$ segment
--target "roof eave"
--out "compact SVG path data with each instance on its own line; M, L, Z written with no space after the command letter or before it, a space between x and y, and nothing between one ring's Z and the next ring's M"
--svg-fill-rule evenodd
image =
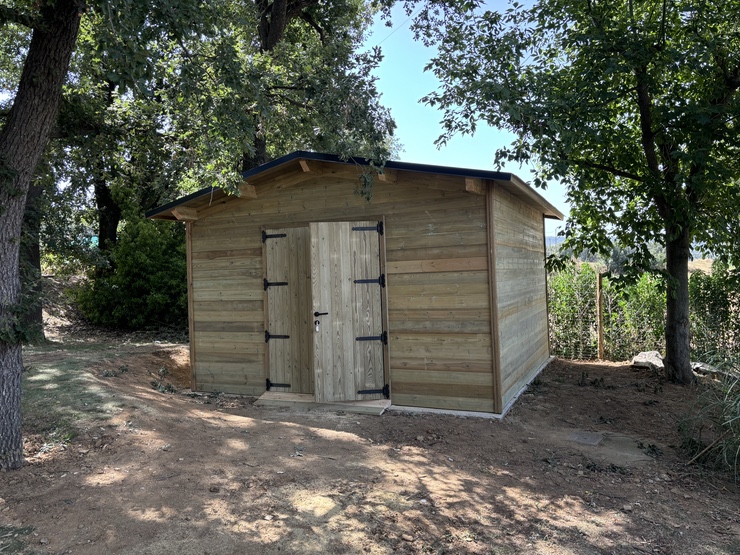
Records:
M554 219L564 220L564 215L541 195L517 176L512 173L403 162L389 161L382 166L385 169L482 179L497 181L511 186L522 196L533 202L542 209L544 217ZM242 173L242 177L246 181L253 177L297 161L316 161L367 166L371 164L370 160L362 158L355 158L343 159L336 155L304 151L297 151ZM214 187L208 187L146 212L146 218L176 221L184 220L175 214L176 209L182 207L187 209L187 204L209 195L218 198L230 196L225 190Z

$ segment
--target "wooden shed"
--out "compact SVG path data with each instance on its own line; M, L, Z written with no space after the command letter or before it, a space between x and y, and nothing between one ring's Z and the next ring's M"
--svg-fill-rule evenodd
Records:
M371 202L357 194L361 175L368 170L366 161L308 152L295 152L245 173L238 197L210 187L150 211L149 218L186 222L190 342L193 390L258 395L268 391L324 403L390 399L394 406L503 413L550 359L547 317L544 218L563 219L560 212L514 174L388 161L381 176L374 177Z

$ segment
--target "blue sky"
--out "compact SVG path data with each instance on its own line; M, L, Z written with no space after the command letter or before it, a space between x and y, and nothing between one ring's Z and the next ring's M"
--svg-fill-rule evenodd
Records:
M433 141L443 132L439 123L442 113L419 102L422 97L437 88L438 84L434 76L422 70L434 52L412 38L406 14L397 5L393 13L393 28L388 28L378 17L366 43L368 47L380 45L385 58L375 73L378 78L377 86L382 95L381 102L390 109L397 124L396 136L405 150L399 155L400 161L489 170L494 170L493 161L496 149L511 142L513 135L481 124L474 136L456 136L445 146L437 149ZM563 187L558 184L551 184L547 190L539 191L549 201L565 214L569 211ZM526 181L530 180L530 168L512 166L501 169L516 174ZM547 235L554 235L560 223L547 220Z

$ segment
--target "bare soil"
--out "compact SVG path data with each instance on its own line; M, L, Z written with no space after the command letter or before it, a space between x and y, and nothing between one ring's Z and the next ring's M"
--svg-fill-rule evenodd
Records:
M740 554L740 490L731 477L687 465L676 423L691 410L696 391L664 382L657 375L622 364L590 364L558 360L549 366L503 420L391 411L379 417L332 411L255 407L253 398L194 394L188 389L189 369L187 346L119 336L67 337L52 334L52 344L27 350L24 362L32 368L62 368L84 374L79 390L94 390L98 413L75 420L76 438L51 444L45 434L26 431L27 466L0 476L0 553L102 554L324 554L367 553L502 554L525 553L562 554ZM172 383L177 393L159 392L152 386Z

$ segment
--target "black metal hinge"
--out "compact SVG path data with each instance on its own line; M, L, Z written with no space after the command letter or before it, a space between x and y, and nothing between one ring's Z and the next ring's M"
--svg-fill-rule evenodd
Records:
M269 282L266 277L265 279L264 277L263 282L264 290L266 291L269 287L274 286L287 286L289 282Z
M379 221L376 226L362 226L352 227L352 231L377 231L382 236L384 232L383 222Z
M356 341L382 341L384 345L388 345L388 336L387 331L383 331L381 335L377 336L364 336L356 337Z
M354 280L354 283L357 284L372 283L376 283L380 284L383 289L386 285L386 283L385 274L381 274L379 278L371 279L360 279Z
M282 238L287 237L287 233L267 234L267 232L263 230L262 233L262 242L265 243L267 239L274 238Z
M289 388L291 387L291 384L289 384L273 383L268 377L266 380L266 390L269 391L272 387Z
M269 342L270 339L288 339L291 337L288 335L280 335L270 334L270 332L266 330L265 331L265 343Z
M358 390L357 394L363 395L367 395L382 394L385 399L390 399L390 393L389 384L385 384L382 389L368 390Z

